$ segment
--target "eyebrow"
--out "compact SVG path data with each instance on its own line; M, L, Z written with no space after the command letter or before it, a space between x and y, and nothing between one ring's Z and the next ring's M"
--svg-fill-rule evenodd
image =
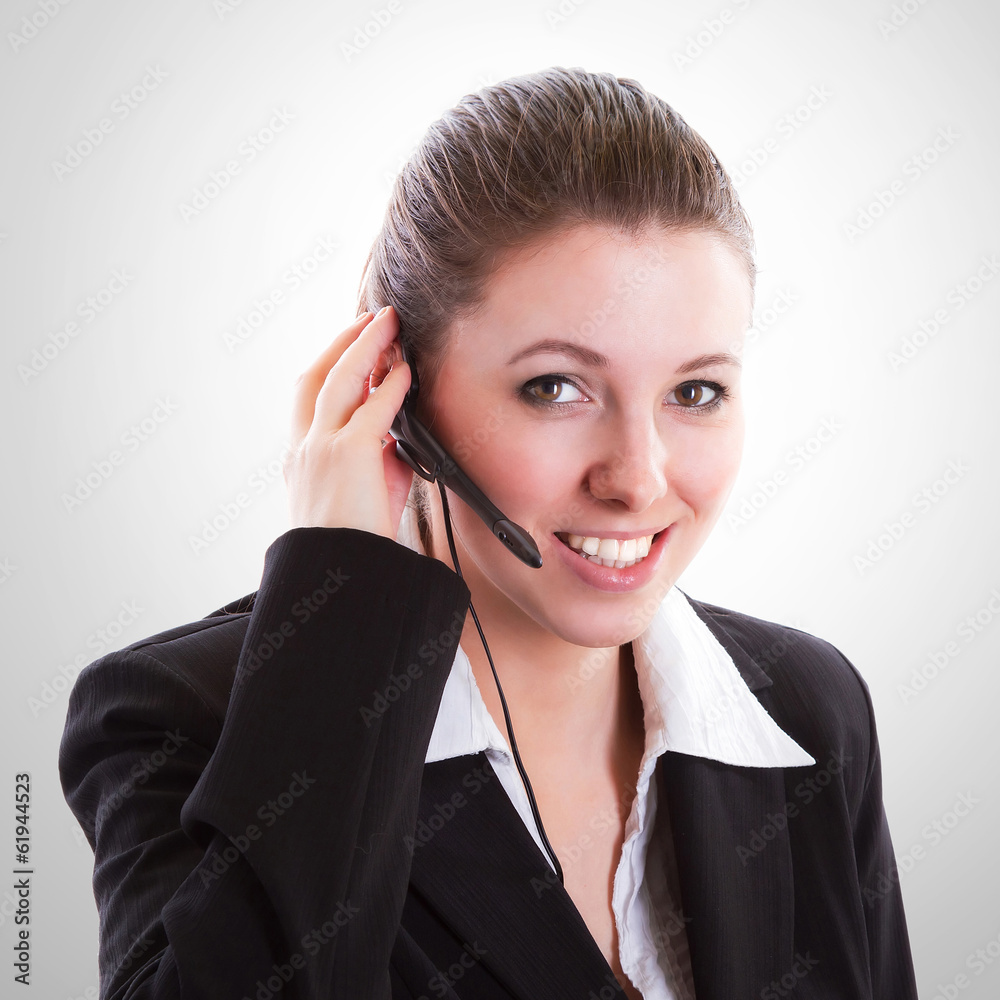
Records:
M570 341L554 339L548 339L536 343L518 352L506 364L511 365L524 358L543 353L559 353L575 357L583 363L595 367L605 369L610 367L610 360L604 355ZM741 368L741 362L737 356L729 352L718 352L700 355L686 362L677 369L676 374L688 374L701 369L725 365Z

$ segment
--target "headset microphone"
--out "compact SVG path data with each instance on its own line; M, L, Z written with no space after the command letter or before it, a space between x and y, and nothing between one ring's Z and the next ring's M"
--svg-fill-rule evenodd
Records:
M416 402L419 385L416 368L399 339L403 359L410 367L411 383L390 430L396 441L396 454L419 475L430 483L437 482L441 498L448 543L456 574L463 579L453 536L446 486L462 499L490 528L498 539L521 560L533 568L541 568L541 556L530 534L505 516L466 475L416 414ZM519 754L507 705L487 642L474 607L470 601L470 611L485 650L498 691L512 754L523 783L540 838L547 852L560 883L564 885L564 875L559 861L546 835L531 784Z
M416 369L400 340L403 359L410 367L411 382L400 409L394 419L390 432L396 440L396 453L419 475L428 482L441 481L466 503L487 525L498 539L526 564L534 568L540 568L542 564L541 556L531 535L521 527L507 518L468 477L416 414L416 401L419 385Z

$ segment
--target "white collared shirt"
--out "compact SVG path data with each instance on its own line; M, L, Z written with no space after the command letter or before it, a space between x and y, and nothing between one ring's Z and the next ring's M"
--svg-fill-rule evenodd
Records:
M656 851L648 852L658 806L655 782L651 781L658 758L668 750L739 766L780 767L812 765L816 762L774 722L747 686L732 659L675 585L663 600L646 630L632 642L633 653L644 714L645 746L613 886L612 903L617 928L622 968L646 1000L693 1000L694 995L668 815L662 814ZM459 646L445 687L425 760L429 763L484 751L501 783L551 868L507 741L485 706L465 651ZM406 507L397 540L423 553L412 508Z

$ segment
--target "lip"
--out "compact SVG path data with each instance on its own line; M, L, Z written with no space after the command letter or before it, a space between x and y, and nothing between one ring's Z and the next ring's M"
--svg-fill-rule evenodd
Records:
M674 525L670 525L654 537L649 554L633 566L620 569L598 565L580 556L554 534L556 552L565 565L590 587L610 593L623 593L638 589L648 584L655 575L664 555ZM642 533L613 533L596 534L592 537L624 539L642 537ZM560 533L583 534L576 531Z

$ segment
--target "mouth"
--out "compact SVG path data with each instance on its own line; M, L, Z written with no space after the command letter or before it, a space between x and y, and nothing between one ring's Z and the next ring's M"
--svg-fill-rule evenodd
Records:
M610 568L621 569L633 566L643 561L648 555L656 539L667 529L651 534L622 539L594 536L587 536L564 532L556 532L554 536L568 548L587 561Z

